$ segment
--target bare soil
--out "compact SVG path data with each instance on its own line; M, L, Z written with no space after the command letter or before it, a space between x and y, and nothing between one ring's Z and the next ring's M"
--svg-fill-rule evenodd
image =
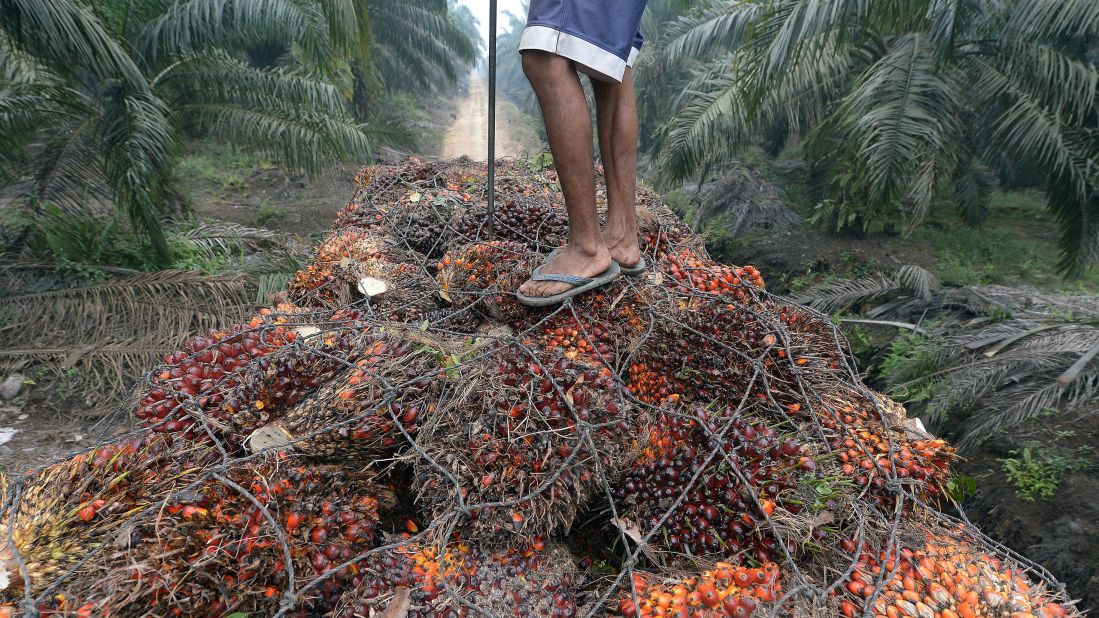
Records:
M470 75L468 95L458 101L456 112L452 113L453 123L447 131L443 140L440 156L444 159L454 158L465 155L476 161L487 160L488 140L488 95L486 78L474 72ZM496 158L531 156L542 148L542 144L528 118L521 113L509 99L498 95L496 103Z

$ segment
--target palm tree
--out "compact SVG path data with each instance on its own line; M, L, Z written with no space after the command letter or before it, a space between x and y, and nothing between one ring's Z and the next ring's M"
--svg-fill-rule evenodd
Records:
M369 34L368 49L355 67L356 108L371 108L383 91L430 92L455 83L476 60L479 50L479 37L472 15L463 7L449 7L447 0L422 0L418 2L403 0L355 0L359 16L360 30Z
M868 218L899 212L909 232L923 221L934 203L945 198L976 222L987 208L986 169L1007 158L1033 161L1044 173L1050 211L1061 227L1060 266L1067 274L1077 274L1099 257L1099 101L1099 68L1087 59L1088 46L1099 33L1099 2L1083 0L718 0L696 15L679 21L667 53L671 63L694 63L695 77L681 97L659 147L667 180L679 180L750 143L775 124L807 129L808 153L823 167L838 208Z
M168 249L161 226L160 205L166 201L174 151L182 131L203 132L266 151L271 156L313 174L319 172L326 158L368 155L369 133L346 113L343 97L333 84L334 59L354 54L358 38L353 0L195 0L138 2L115 0L82 3L71 0L0 0L0 131L5 159L33 146L37 199L72 205L98 193L128 213L136 229L146 232L158 257L167 259ZM268 50L290 57L275 67L248 61Z

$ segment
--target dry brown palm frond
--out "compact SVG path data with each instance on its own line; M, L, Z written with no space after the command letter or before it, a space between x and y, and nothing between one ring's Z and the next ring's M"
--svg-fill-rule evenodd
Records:
M284 239L284 235L270 229L250 227L235 223L211 220L206 220L193 227L179 231L179 236L208 251L229 254L241 254L258 251L269 247Z
M237 273L209 275L188 271L163 271L120 277L96 284L45 292L17 295L0 299L0 348L22 347L128 338L162 332L164 337L175 337L174 333L201 330L219 323L228 316L241 316L249 300L245 276Z
M119 396L125 394L140 375L165 354L175 349L176 344L168 344L156 337L138 339L107 341L64 347L34 348L0 348L0 368L16 367L32 367L38 370L37 384L49 383L58 385L52 392L60 398L79 392L88 408L85 414L94 415L116 403Z
M0 298L0 374L18 367L36 367L48 373L72 370L90 379L84 380L89 387L106 383L116 386L132 381L157 354L177 348L188 334L240 320L252 306L251 287L246 277L239 273L209 275L187 271L164 271L123 276L97 284Z
M905 399L910 412L942 430L948 417L960 437L960 445L971 447L995 435L1017 430L1025 423L1049 411L1077 410L1095 405L1099 389L1099 300L1091 296L1063 294L1026 287L980 286L942 288L935 277L922 268L906 265L893 274L827 283L805 293L800 300L826 311L848 310L868 317L915 321L928 325L925 340L890 350L891 359L880 376L894 394Z
M715 219L721 221L723 230L734 236L757 230L770 229L788 229L801 226L802 219L787 203L776 189L753 169L736 163L722 178L705 189L698 199L699 219Z
M914 297L928 302L941 288L941 284L932 273L916 265L903 265L894 274L886 275L881 273L857 279L846 279L824 283L809 289L795 300L826 312L852 309L889 296L895 296L901 301ZM874 318L881 313L872 311L867 314Z

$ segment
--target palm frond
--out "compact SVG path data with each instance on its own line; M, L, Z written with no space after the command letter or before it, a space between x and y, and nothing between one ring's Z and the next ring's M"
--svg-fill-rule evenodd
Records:
M120 209L128 214L135 227L148 235L154 250L162 261L166 261L169 253L162 226L159 205L163 200L164 180L168 173L175 136L169 110L159 98L147 92L131 92L121 85L107 91L102 117L98 122L104 174L112 190L115 203Z
M372 36L375 47L376 62L386 84L396 90L407 89L408 84L423 88L437 86L436 79L441 78L441 83L451 82L458 77L462 68L471 65L476 56L476 46L465 30L447 16L444 4L442 11L397 0L381 0L370 5Z
M1099 65L1076 58L1053 46L1038 44L1030 40L1006 41L1004 53L994 58L997 66L1006 78L1011 80L1012 85L1025 92L1064 119L1066 123L1079 125L1099 113Z
M912 291L914 295L919 297L926 301L930 301L935 293L941 289L941 284L938 278L931 272L917 265L911 264L905 264L898 269L894 279L902 286Z
M86 7L72 0L0 0L0 28L16 48L24 50L47 67L61 75L76 75L83 71L88 71L100 79L123 79L133 88L145 83L142 73L124 48Z
M993 180L990 173L986 170L979 166L972 166L954 180L953 193L954 200L964 221L971 225L977 225L986 219L990 211Z
M368 159L371 145L360 125L349 119L322 115L299 109L287 109L272 101L271 107L258 109L222 102L196 103L183 106L181 112L196 125L232 142L253 148L293 168L302 169L311 176L317 176L331 159Z
M198 224L181 231L177 235L209 251L225 254L241 254L266 248L282 239L283 235L272 230L246 226L235 223L211 220L204 220Z
M1099 34L1099 5L1092 0L1019 0L1009 3L1011 10L1008 28L1023 37L1046 40L1057 39L1067 36L1084 38Z
M835 311L852 307L878 299L896 291L898 287L896 282L883 276L879 275L874 277L866 277L852 280L848 279L823 284L810 289L803 293L796 299L798 303L805 304L828 313Z
M164 344L175 343L180 333L198 332L242 317L251 297L247 289L247 279L241 274L207 275L185 271L165 271L115 278L101 284L0 298L0 350L21 350L27 347L59 347L90 344L103 341L119 341L154 337Z
M334 44L348 44L355 40L356 20L339 18L353 11L352 0L330 0L320 3L304 0L180 0L158 17L149 21L138 37L138 46L146 60L155 66L164 60L216 48L236 49L278 41L298 44L311 59L329 59L334 51Z
M850 131L850 138L857 146L856 156L865 175L871 199L884 203L897 202L904 197L921 167L935 169L928 164L932 161L939 167L950 167L949 157L943 162L947 134L958 132L950 123L958 116L951 110L960 98L949 81L935 67L935 56L920 36L912 35L898 39L890 51L864 73L859 81L843 101L842 114ZM933 194L931 189L924 189L927 195Z
M726 53L743 45L752 31L764 8L760 3L726 0L709 5L699 14L680 18L666 27L668 32L662 34L666 39L666 61L671 64L676 64L691 60L706 60L718 53Z
M344 102L341 95L331 83L310 76L279 69L262 70L247 65L217 50L199 55L187 55L160 72L153 81L154 88L168 90L175 102L204 101L229 102L246 107L262 109L271 106L273 101L286 108L302 107L326 114L340 116L345 114Z

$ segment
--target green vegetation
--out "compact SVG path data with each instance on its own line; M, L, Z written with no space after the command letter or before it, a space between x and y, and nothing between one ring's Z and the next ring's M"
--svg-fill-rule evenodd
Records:
M170 230L165 234L172 260L166 264L159 262L150 252L144 239L130 231L126 221L118 213L96 214L86 208L74 213L51 204L42 206L42 213L30 231L29 247L37 253L53 257L60 272L73 275L85 282L100 281L121 270L150 271L163 269L188 270L210 273L225 270L232 258L226 251L204 247L174 230Z
M1084 470L1089 467L1089 462L1055 448L1040 448L1032 449L1028 447L1011 453L1012 457L999 460L1007 479L1014 487L1019 498L1026 501L1047 500L1053 497L1065 474Z
M171 250L161 222L163 205L176 202L171 180L178 161L178 144L187 137L208 136L262 153L267 158L316 175L331 158L366 159L374 142L391 140L395 133L374 106L386 92L452 85L477 52L468 11L453 20L444 0L362 2L354 0L245 0L229 3L200 0L133 2L126 0L2 0L0 12L0 164L30 163L35 181L31 204L52 203L70 210L80 210L89 200L112 202L147 239L157 262L164 266L171 261Z
M1099 30L1099 14L1090 0L1015 0L994 4L979 0L841 0L816 4L795 0L717 0L678 22L665 47L668 64L690 67L692 77L660 139L651 150L660 157L664 179L678 182L759 143L782 146L798 127L805 129L807 160L821 178L821 218L832 228L888 231L897 225L910 234L926 221L936 204L946 203L969 223L980 223L990 212L989 194L994 176L1015 177L1022 167L1044 170L1049 212L1058 223L1060 252L1056 267L1077 276L1099 255L1099 173L1089 162L1099 157L1098 102L1099 69L1087 55Z

